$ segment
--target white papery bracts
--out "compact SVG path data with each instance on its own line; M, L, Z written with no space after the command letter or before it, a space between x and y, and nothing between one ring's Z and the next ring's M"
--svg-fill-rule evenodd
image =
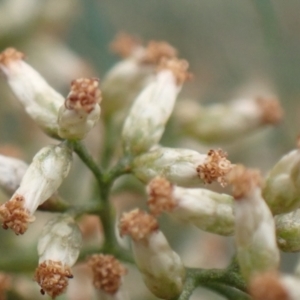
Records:
M124 213L120 221L119 227L121 236L126 235L131 236L132 242L132 248L136 264L142 274L144 282L151 292L156 296L163 299L173 299L181 293L185 278L185 269L180 258L170 247L164 235L159 229L158 223L154 217L138 209L136 209L128 213Z
M23 177L19 187L15 192L9 201L0 206L0 218L3 228L6 229L11 228L17 235L22 234L26 231L29 224L35 220L34 214L38 207L40 205L46 201L58 188L68 174L71 166L72 158L72 152L68 146L64 143L56 146L52 145L42 148L34 157L32 162L29 166Z
M174 148L158 147L158 148L136 157L133 161L132 168L133 173L137 178L146 183L158 176L166 178L170 182L183 187L198 187L204 184L209 184L215 181L219 182L222 186L226 186L226 176L232 168L232 164L227 159L227 154L221 150L211 150L206 154L201 154L195 151L186 149L178 149Z
M157 215L163 212L165 212L176 219L193 225L205 231L222 235L232 235L234 231L234 226L235 222L233 206L233 199L230 195L216 193L206 189L190 189L179 187L170 183L166 178L156 177L147 185L148 201L148 206L152 214Z
M65 104L60 108L58 116L58 133L61 138L74 140L83 139L86 135L96 124L99 119L101 110L99 104L101 100L101 94L99 88L99 80L95 78L81 78L72 81L71 86L71 90L65 101Z
M12 48L8 48L1 53L0 54L0 69L6 76L9 85L14 94L24 107L29 116L48 134L56 137L58 128L57 121L58 112L60 107L64 102L64 97L54 90L45 80L40 74L24 61L24 54Z
M122 33L117 36L115 40L111 45L112 51L123 57L123 60L116 64L109 72L104 79L101 87L105 101L103 103L103 110L105 118L111 117L113 113L120 112L125 107L129 105L147 83L153 79L155 69L157 65L163 57L170 58L177 56L177 51L171 46L165 42L150 41L147 47L144 47L139 40L125 33Z
M264 198L268 204L273 214L278 214L287 213L292 211L300 207L300 142L298 141L299 144L298 149L292 151L282 157L276 164L272 169L267 176L265 184L263 188L262 193Z
M123 145L125 151L134 155L145 152L158 143L164 131L167 122L173 110L176 99L181 89L182 85L191 75L187 72L188 64L185 60L180 60L173 58L175 59L163 59L160 64L155 79L147 85L139 95L133 104L124 124L122 135Z
M259 172L255 170L247 169L243 166L237 165L228 176L229 183L233 184L233 195L235 199L235 237L237 249L237 255L242 275L247 281L253 276L258 273L277 270L279 263L280 256L276 241L274 220L271 212L261 195L261 188L262 181Z
M2 189L10 196L14 193L19 186L22 179L28 167L26 163L21 160L11 157L3 155L0 155L0 188Z
M38 244L39 265L36 270L34 278L41 287L41 293L43 294L47 293L50 297L54 298L65 292L68 285L68 279L73 278L71 271L71 267L75 264L79 255L82 239L80 229L72 217L65 215L61 215L50 220L43 228Z
M253 298L253 300L300 300L300 282L299 278L293 276L280 274L275 272L265 272L267 273L258 274L251 279L248 289L250 294Z
M229 102L228 104L217 104L207 107L200 106L196 101L183 101L178 103L175 108L175 113L176 119L180 126L180 130L202 141L209 142L209 143L218 142L229 141L237 139L248 133L265 125L274 125L281 121L283 113L280 104L277 99L270 97L256 97L258 98L241 99Z

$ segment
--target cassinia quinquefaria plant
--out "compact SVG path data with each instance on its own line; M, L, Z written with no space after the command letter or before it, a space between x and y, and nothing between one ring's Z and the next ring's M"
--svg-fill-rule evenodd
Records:
M0 219L3 228L12 230L16 235L26 235L27 228L34 225L37 210L58 213L49 220L41 231L37 247L38 256L34 279L40 286L40 292L54 298L66 292L70 280L74 277L72 267L78 260L88 268L93 276L91 280L101 299L128 299L128 294L122 285L125 275L129 272L123 263L132 264L137 267L147 288L158 298L187 300L198 286L203 286L218 293L231 300L300 300L300 289L299 266L294 276L281 274L278 269L280 258L279 249L292 252L300 251L300 150L296 149L285 155L269 172L264 179L259 171L232 164L222 149L211 149L206 153L200 153L194 150L163 146L159 144L173 110L178 131L177 139L187 135L204 143L231 141L268 125L273 125L281 121L282 111L277 100L272 97L261 97L237 100L228 103L204 107L193 101L176 101L185 81L191 78L187 61L178 58L177 50L165 42L151 41L145 46L132 37L122 34L112 43L112 49L121 55L122 60L113 67L101 82L96 78L79 78L72 81L69 94L65 97L50 87L40 74L24 61L24 54L13 48L5 49L0 55L0 68L13 92L27 113L46 134L57 140L55 144L46 146L36 153L30 164L8 156L0 155L0 185L10 198L0 206ZM173 250L161 229L157 218L165 213L182 222L191 224L202 230L215 234L234 237L236 252L229 266L224 269L208 269L186 268L179 254ZM96 187L95 200L72 203L71 199L62 199L57 190L68 175L72 164L74 151L95 177ZM132 174L145 185L144 194L147 211L136 207L117 217L110 199L112 189L117 178ZM96 249L81 251L83 240L77 221L83 215L96 215L101 222L103 231L103 243ZM102 146L102 160L99 164L81 142L101 118L107 135ZM14 268L3 268L0 260L0 298L4 300L6 291L15 289L12 284ZM222 188L228 185L232 187L231 195L209 190L208 185L215 182ZM130 250L123 248L123 236L129 236L131 243Z

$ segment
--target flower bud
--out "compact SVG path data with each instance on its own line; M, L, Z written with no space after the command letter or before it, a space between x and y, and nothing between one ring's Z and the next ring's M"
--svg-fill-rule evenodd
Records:
M66 291L68 283L68 279L73 278L73 276L70 269L76 262L80 252L81 242L81 233L78 226L70 216L65 215L61 215L52 219L44 226L38 243L39 265L35 272L35 280L41 287L41 293L43 294L47 293L50 297L54 298Z
M0 154L0 187L10 196L14 193L19 186L23 176L24 176L26 170L27 170L28 166L26 163L21 160L11 157L3 155Z
M109 72L104 79L101 88L105 100L102 105L105 118L111 117L113 113L120 111L131 103L133 99L135 99L146 83L151 80L156 66L162 57L166 57L168 58L175 57L177 53L175 49L165 42L150 41L147 47L142 46L140 42L135 38L123 33L117 36L116 40L112 43L111 47L113 51L121 55L124 59L115 65Z
M300 281L298 278L288 275L282 275L275 272L266 272L268 273L258 274L251 279L249 286L249 292L253 299L254 300L300 300Z
M275 98L257 97L259 98L242 99L230 102L227 104L218 104L207 107L201 107L198 103L191 101L184 101L178 104L175 108L176 119L180 126L180 130L199 140L210 143L221 142L235 140L261 127L269 124L273 125L278 123L282 118L283 113L279 102Z
M210 150L207 155L199 153L195 151L186 149L179 149L160 147L137 157L133 160L132 169L133 173L137 178L146 183L158 176L164 177L172 183L185 187L198 187L204 184L209 184L215 181L219 182L222 186L226 185L225 177L232 168L230 161L226 159L227 154L221 150Z
M51 87L47 83L42 76L23 60L24 54L12 48L8 48L0 54L0 68L5 75L12 91L24 107L26 111L35 122L47 133L52 136L57 136L57 119L59 107L64 103L64 98Z
M148 205L151 212L155 215L157 215L165 211L174 218L191 224L205 231L222 235L232 235L234 231L234 223L233 198L230 196L225 194L221 194L204 189L189 189L175 186L165 179L160 177L156 177L147 185L147 191L149 196L148 201Z
M300 208L294 211L286 214L282 214L275 216L276 233L277 239L277 243L279 247L282 251L289 252L296 252L300 251Z
M117 293L120 287L122 282L122 277L128 272L125 268L113 255L96 254L91 256L88 260L88 264L91 268L93 273L93 283L95 288L103 291L108 294L112 294L112 295Z
M273 214L287 213L292 211L300 206L300 149L298 149L290 152L282 157L272 169L267 176L265 185L263 188L262 194L265 200L269 206Z
M136 264L142 274L144 282L151 292L156 296L163 299L171 299L179 295L182 290L185 278L185 269L180 258L170 247L164 235L158 228L158 224L155 218L145 212L136 209L128 213L124 213L120 221L120 235L130 235L132 239L132 248Z
M254 274L270 271L274 271L278 268L279 262L279 252L276 241L274 219L267 205L261 195L261 178L259 172L255 170L247 169L240 165L234 168L228 176L228 180L233 186L233 195L235 199L235 235L237 250L237 255L242 275L248 281Z
M44 203L58 188L70 170L72 158L72 153L65 143L57 146L53 145L42 148L34 157L33 160L22 179L20 186L15 192L9 201L0 206L0 219L2 219L3 228L6 229L11 228L17 235L22 234L27 230L28 224L35 220L34 213L40 204Z
M123 144L125 151L134 154L145 152L158 143L164 131L166 123L171 115L177 97L185 80L189 78L190 74L187 73L188 63L183 60L173 59L171 60L162 60L159 70L154 81L148 84L136 99L125 121L122 134Z
M58 118L58 133L61 138L74 140L84 138L87 133L94 127L100 116L100 112L101 110L99 104L101 100L100 91L98 88L99 84L98 79L92 78L91 79L85 78L80 78L71 82L71 90L66 100L64 105L60 107Z

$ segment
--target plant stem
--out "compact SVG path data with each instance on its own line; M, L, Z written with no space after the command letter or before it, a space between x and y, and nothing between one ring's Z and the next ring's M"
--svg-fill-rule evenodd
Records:
M206 285L206 287L218 293L223 296L224 296L229 300L251 300L251 297L247 294L246 293L239 290L226 285L213 283L211 284Z

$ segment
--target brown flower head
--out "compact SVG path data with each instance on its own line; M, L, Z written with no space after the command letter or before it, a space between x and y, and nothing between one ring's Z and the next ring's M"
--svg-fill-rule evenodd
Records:
M227 153L222 151L221 149L217 150L209 150L205 163L198 166L197 168L197 172L199 176L204 182L205 183L210 184L214 181L216 181L220 183L223 187L227 184L226 181L226 176L231 170L233 166L229 160L227 160Z
M124 32L120 32L110 44L110 48L112 52L117 54L124 58L128 57L133 54L134 50L138 48L141 44L139 39L135 37Z
M280 281L280 278L278 274L273 272L267 272L269 273L260 274L253 277L250 282L248 289L250 294L253 298L253 300L289 300L290 298L286 290Z
M25 55L21 52L20 52L13 48L8 48L1 52L0 55L0 64L7 66L10 62L15 61L21 60L24 59Z
M135 209L127 213L123 213L122 218L121 216L119 227L121 236L126 235L131 235L132 239L137 241L144 239L151 233L157 230L159 226L157 221L154 216L150 215L147 213L138 209Z
M29 211L24 207L24 197L20 195L15 195L13 198L0 206L0 219L2 223L2 227L5 229L11 228L17 235L22 234L27 230L28 224L34 221L35 217L30 215Z
M96 78L81 78L72 81L71 86L71 91L66 99L65 104L66 108L72 110L83 110L87 113L90 113L94 108L101 100L101 93L99 89L99 80Z
M279 123L282 119L283 115L283 111L279 101L275 98L262 97L258 97L256 100L258 105L261 109L262 117L262 123L267 124L272 124L274 125Z
M162 213L164 211L172 211L176 206L176 202L172 196L173 189L173 185L166 179L161 177L157 177L153 179L152 179L148 185L147 188L148 195L149 195L147 203L150 210L153 215L158 215Z
M3 273L0 273L0 300L4 300L6 299L5 294L8 289L10 289L11 285L11 280L9 276Z
M58 261L46 260L38 266L35 272L34 280L41 286L41 295L47 293L50 297L55 298L61 294L64 293L68 285L68 279L73 278L70 267L59 262Z
M113 294L117 292L121 286L122 278L127 272L125 268L115 257L111 255L96 254L91 256L88 260L88 264L91 268L93 273L93 283L96 288L105 292L109 294Z

